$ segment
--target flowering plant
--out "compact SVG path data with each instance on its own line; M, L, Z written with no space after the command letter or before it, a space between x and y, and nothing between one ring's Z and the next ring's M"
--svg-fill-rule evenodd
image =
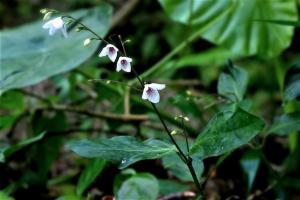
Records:
M96 199L145 200L202 199L261 198L272 199L277 191L288 196L294 186L280 186L291 178L288 173L297 171L298 164L294 158L298 149L296 132L299 128L299 114L296 110L299 97L299 64L292 62L294 46L282 52L289 44L293 32L291 26L297 25L293 20L297 14L292 3L285 1L259 3L255 1L246 4L239 1L180 1L159 0L164 15L158 15L151 9L139 13L140 7L126 19L123 9L128 13L131 6L117 7L120 11L112 12L112 6L104 3L93 8L82 9L68 14L52 9L42 9L43 20L14 29L1 32L1 41L0 92L0 116L0 131L4 131L0 139L0 199L10 195L25 198L32 195L37 199L52 198ZM44 189L33 193L37 186ZM267 177L258 175L267 171ZM292 63L292 68L284 68ZM126 5L136 1L129 0ZM288 140L283 136L290 134Z

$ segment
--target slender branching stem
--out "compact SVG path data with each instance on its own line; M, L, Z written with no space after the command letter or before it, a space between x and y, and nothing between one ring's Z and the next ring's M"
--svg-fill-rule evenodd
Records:
M103 82L107 84L112 84L110 83L115 84L122 85L131 89L141 92L142 90L136 87L134 87L126 83L119 81L107 79L90 79L87 81L92 82Z
M100 40L107 44L109 44L109 42L107 41L91 29L87 26L79 21L75 18L71 16L67 15L61 17L64 18L68 18L73 20L77 23L83 27L84 27L84 29L88 31L98 38Z
M189 154L189 148L190 150L189 146L188 137L186 128L184 122L184 118L181 118L181 122L183 127L183 131L186 142L187 153L188 152Z
M124 44L122 40L122 39L121 35L118 35L118 39L119 38L123 51L125 57L126 56L126 52Z
M193 161L191 157L185 154L177 143L175 139L172 135L156 106L154 103L151 103L152 106L159 119L168 135L171 141L175 146L178 152L177 154L178 154L180 158L187 166L192 176L194 182L199 192L200 194L201 192L201 186L199 182L194 168L192 164ZM93 34L94 35L100 40L106 43L106 44L110 44L108 42L88 27L76 19L72 17L67 15L68 16L63 16L63 17L72 19L82 26L86 30ZM142 80L137 72L133 67L132 69L131 69L143 89L145 85L145 84ZM122 46L123 53L119 52L126 57L126 53L125 49L124 44L120 35L119 34L119 39ZM186 130L185 128L184 133L185 131L186 141L187 139ZM187 149L189 152L189 146L187 141ZM170 57L172 56L171 54Z

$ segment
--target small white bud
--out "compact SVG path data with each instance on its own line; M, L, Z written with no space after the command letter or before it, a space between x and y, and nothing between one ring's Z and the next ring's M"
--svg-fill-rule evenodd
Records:
M107 79L106 84L110 84L111 82L112 81L108 80Z
M190 96L192 95L192 92L189 90L188 91L187 89L186 94Z
M92 39L88 38L84 40L84 46L88 46L90 44L91 40Z
M131 41L132 40L128 39L124 41L123 44L130 43Z
M177 133L176 129L175 131L174 129L171 133L171 135L176 135Z
M44 15L43 20L45 21L49 20L51 18L52 12L48 12Z
M44 8L45 9L41 9L40 12L40 13L45 14L48 12L48 9Z
M189 121L191 120L187 117L184 117L184 120L188 122Z

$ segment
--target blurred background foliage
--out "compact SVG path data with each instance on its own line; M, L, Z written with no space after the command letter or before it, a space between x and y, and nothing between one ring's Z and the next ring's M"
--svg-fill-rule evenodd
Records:
M254 21L261 19L280 19L297 21L300 2L291 0L219 1L205 0L126 0L67 0L63 1L49 0L5 0L0 2L1 49L0 100L0 199L21 199L33 197L37 199L113 199L153 199L167 197L171 199L189 199L194 197L192 179L175 156L171 155L160 160L147 160L136 163L124 170L99 158L89 159L78 157L67 148L66 144L76 138L91 138L95 140L123 135L135 136L139 139L156 138L166 138L160 123L148 104L140 99L139 92L121 85L88 81L99 78L135 82L133 74L117 73L107 59L99 59L97 55L103 46L93 42L89 47L83 47L83 41L89 34L71 30L70 37L64 41L61 36L49 37L41 27L43 23L39 10L45 7L67 12L79 17L83 15L83 22L92 27L96 32L116 42L118 34L122 35L123 40L131 40L126 45L127 54L134 59L133 65L145 80L165 83L167 88L162 95L162 101L159 107L171 129L180 129L180 123L173 118L177 115L189 116L190 121L187 125L191 144L216 112L228 109L228 103L236 102L244 109L263 119L266 124L262 132L249 143L234 151L227 149L214 155L223 155L199 161L195 167L202 183L206 199L296 199L300 197L299 151L300 97L300 50L299 28ZM185 138L179 135L175 137L181 144ZM234 67L227 65L228 59L232 60ZM129 98L129 114L126 96Z

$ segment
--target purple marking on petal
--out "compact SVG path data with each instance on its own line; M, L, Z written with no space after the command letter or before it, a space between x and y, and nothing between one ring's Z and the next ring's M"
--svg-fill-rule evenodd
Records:
M110 54L114 54L115 52L115 51L114 47L109 47L108 49Z
M148 96L152 96L154 94L154 90L150 87L149 86L147 90L146 91L146 92Z
M121 65L124 66L126 66L127 65L127 61L124 59L121 60Z

